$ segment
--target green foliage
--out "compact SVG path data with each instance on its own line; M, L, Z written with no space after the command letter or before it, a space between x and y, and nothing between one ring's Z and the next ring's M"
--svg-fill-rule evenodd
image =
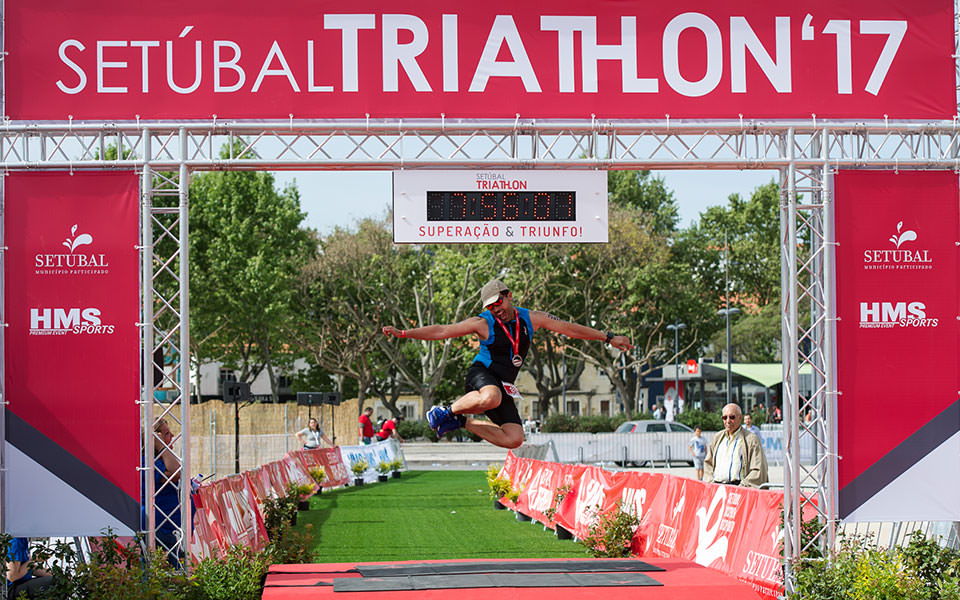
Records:
M109 531L92 545L89 560L81 562L71 543L60 541L50 550L38 545L31 548L31 561L37 565L43 564L54 576L54 586L46 592L46 597L86 600L206 600L199 592L195 579L174 568L163 553L158 551L147 556L142 555L135 541L124 547L118 543L116 535Z
M298 484L292 481L287 484L286 491L288 497L292 497L298 500L306 500L313 492L313 487L307 484Z
M627 420L627 416L621 413L613 416L596 415L592 416L574 416L558 413L554 413L548 417L541 429L545 433L577 432L596 433L612 432Z
M907 568L918 576L930 593L928 597L932 600L936 598L943 600L960 600L960 553L953 549L940 546L936 540L929 540L919 531L915 531L911 536L908 544L903 550L903 559Z
M369 467L369 465L366 460L360 459L355 463L351 465L351 470L357 477L361 476L366 472Z
M381 461L377 466L377 470L380 474L384 475L388 474L393 470L392 465L392 461Z
M579 431L580 423L577 417L561 413L550 414L543 424L541 429L545 433L556 433L575 432Z
M594 518L592 523L588 528L587 535L580 541L591 555L597 558L627 557L631 555L631 546L634 533L639 525L640 520L633 512L625 511L622 501L605 513L600 513L597 508L592 511Z
M667 188L662 178L652 175L649 170L635 171L616 171L612 170L607 173L609 204L613 206L638 208L650 215L654 230L661 232L670 232L675 229L679 221L678 205L672 191Z
M852 600L957 600L960 596L960 560L956 551L939 546L935 541L926 540L920 532L915 532L906 547L887 550L877 549L869 538L845 538L840 541L838 550L830 561L820 558L804 560L797 571L796 588L790 598L800 600L832 600L838 598L848 598Z
M324 468L320 467L312 468L308 472L311 478L318 485L322 485L322 483L326 477L326 473Z
M309 491L309 486L299 486L292 483L288 487L286 496L275 498L269 498L264 501L264 521L270 543L266 551L270 562L286 564L310 562L311 558L309 548L312 536L309 530L313 525L306 526L307 531L296 531L293 526L297 513L298 503L301 489L305 488Z
M295 496L288 495L279 497L265 499L263 503L263 512L264 522L268 537L272 541L282 538L284 533L289 529L291 521L295 518L297 511L298 498Z
M264 552L256 552L241 546L233 546L221 557L204 559L194 569L195 579L200 592L199 597L205 600L259 600L262 593L262 585L269 563L268 554Z
M422 420L404 420L397 423L397 431L401 438L406 440L429 439L432 431L426 421Z
M700 427L704 431L719 431L724 429L719 411L713 412L709 412L696 409L688 409L676 416L676 420L692 428Z
M563 484L555 489L551 504L551 505L544 513L548 520L552 522L560 506L566 497L572 490L572 486L569 484Z
M514 496L514 491L509 480L498 475L502 467L500 464L491 464L486 473L486 478L490 491L490 497L496 500L505 497L515 501L517 496Z
M277 192L271 173L248 171L225 171L198 174L193 180L190 189L190 261L191 347L196 359L222 360L229 367L238 370L238 380L249 382L265 368L276 384L276 368L291 368L294 357L284 336L295 313L292 304L296 276L315 251L315 243L308 232L300 228L306 215L301 210L298 190L292 187ZM236 153L243 143L238 142L233 148L227 147L223 151Z

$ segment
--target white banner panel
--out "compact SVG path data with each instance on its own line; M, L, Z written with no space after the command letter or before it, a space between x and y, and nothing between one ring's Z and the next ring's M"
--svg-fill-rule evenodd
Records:
M570 243L608 241L607 191L606 173L602 171L494 170L417 170L394 172L394 242L399 243Z

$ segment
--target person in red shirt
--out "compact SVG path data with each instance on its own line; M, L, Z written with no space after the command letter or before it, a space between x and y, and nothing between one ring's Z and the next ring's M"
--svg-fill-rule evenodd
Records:
M359 436L363 444L370 444L375 432L373 424L370 418L373 413L373 407L367 406L359 418Z
M396 438L400 442L404 441L399 435L397 430L395 421L403 421L403 416L399 416L394 419L387 419L383 424L380 430L376 434L377 441L384 441L388 439L392 436Z

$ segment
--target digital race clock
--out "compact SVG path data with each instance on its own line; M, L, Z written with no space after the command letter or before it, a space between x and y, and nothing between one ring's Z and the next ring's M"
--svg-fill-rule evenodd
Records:
M426 213L427 221L576 221L576 192L568 191L539 191L533 192L493 191L466 192L462 191L426 191Z
M536 242L567 243L608 241L606 173L601 171L472 170L408 170L394 172L394 240L398 243L525 243Z

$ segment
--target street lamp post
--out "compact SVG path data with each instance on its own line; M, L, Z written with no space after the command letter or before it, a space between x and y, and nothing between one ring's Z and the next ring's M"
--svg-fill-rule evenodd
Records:
M717 314L725 316L726 322L726 349L727 369L726 388L727 404L732 403L732 373L731 366L732 362L731 353L731 338L730 315L740 313L739 309L728 305L727 308L718 310Z
M675 401L677 405L672 413L676 414L679 407L679 377L678 356L679 352L678 347L678 334L680 329L684 329L686 325L680 322L676 322L666 326L667 330L672 330L675 335Z

